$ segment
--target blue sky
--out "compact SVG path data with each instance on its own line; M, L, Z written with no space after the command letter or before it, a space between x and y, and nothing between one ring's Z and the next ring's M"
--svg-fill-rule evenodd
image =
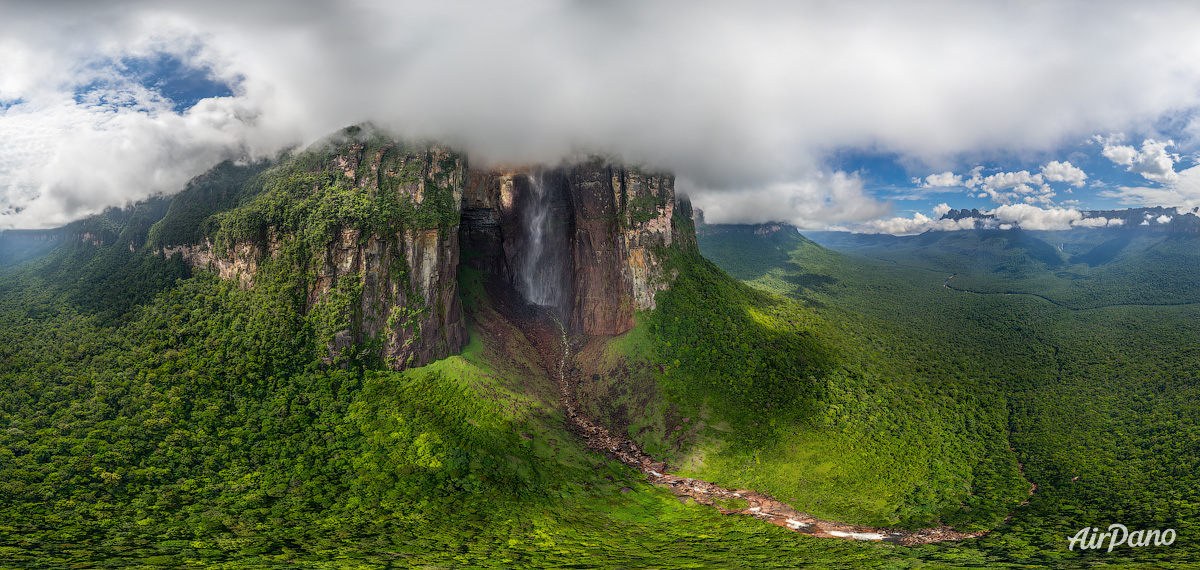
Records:
M960 158L948 169L935 169L925 165L904 164L903 159L894 153L883 153L853 149L831 154L827 163L829 168L856 173L863 181L864 188L871 197L895 202L896 214L930 213L938 204L945 203L956 209L974 209L989 210L1001 204L1020 202L1022 197L1007 200L986 195L977 190L984 184L936 186L929 185L928 177L952 172L968 184L976 167L981 178L1007 173L1027 172L1038 175L1049 162L1067 164L1081 171L1086 177L1081 184L1066 181L1042 180L1055 194L1046 205L1070 207L1086 210L1107 210L1158 204L1135 201L1132 195L1125 197L1112 195L1113 190L1119 188L1169 188L1172 184L1163 176L1147 177L1131 169L1132 165L1120 164L1102 154L1106 147L1131 146L1140 151L1146 141L1176 143L1162 149L1171 159L1171 168L1176 174L1197 165L1196 156L1183 150L1187 142L1186 133L1169 134L1158 132L1147 135L1116 133L1123 141L1107 143L1093 138L1063 146L1035 157L998 156L989 158ZM1104 133L1095 137L1111 138L1115 133Z
M81 105L103 105L108 104L119 107L134 107L137 103L135 98L113 98L112 93L124 93L128 87L140 87L169 102L171 110L177 113L185 113L203 99L232 96L234 86L213 76L211 70L201 66L191 65L179 56L171 53L153 52L145 55L124 57L118 60L105 60L92 64L98 78L88 84L77 86L74 90L74 101Z
M1163 1L952 1L800 3L780 0L591 3L571 0L518 0L503 7L480 0L452 3L286 0L126 1L9 4L0 23L0 228L53 227L115 206L174 192L221 160L265 157L367 120L409 137L441 139L467 150L474 165L550 162L595 151L677 173L677 191L688 194L713 222L786 221L807 229L910 232L928 230L944 208L980 208L1026 225L1078 223L1081 210L1140 205L1200 207L1200 171L1194 172L1200 137L1200 4Z

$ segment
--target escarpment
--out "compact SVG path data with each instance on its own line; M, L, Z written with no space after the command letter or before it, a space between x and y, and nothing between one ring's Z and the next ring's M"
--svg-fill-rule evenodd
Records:
M673 277L663 266L667 247L696 248L688 203L675 200L673 176L621 165L601 158L554 167L534 166L469 170L466 155L437 144L415 144L350 128L338 139L322 143L225 188L197 183L175 199L196 203L227 203L199 223L200 231L171 227L194 222L169 214L151 234L152 247L166 255L179 254L193 268L206 269L248 288L278 264L301 270L305 311L316 318L332 359L365 348L395 370L420 366L460 351L467 336L458 290L458 264L497 275L530 302L555 309L573 329L588 335L615 335L633 328L635 312L654 308L654 294L668 287ZM199 240L168 239L172 236L203 236Z
M664 267L666 247L696 248L690 204L676 199L673 176L614 163L598 157L584 162L556 167L533 167L472 171L471 184L464 195L462 241L469 251L467 265L502 276L533 302L558 310L576 330L589 335L615 335L632 329L636 311L654 309L654 294L668 287L673 278ZM559 290L558 296L523 290L532 280ZM544 217L539 221L529 214L541 209ZM540 251L540 257L532 263L529 257Z
M235 208L214 214L201 224L206 227L203 243L173 243L160 238L156 247L166 255L179 253L190 266L211 271L244 287L255 286L265 269L277 265L300 271L304 309L313 319L332 359L362 347L394 369L420 366L460 351L467 334L457 288L459 253L459 213L467 170L466 156L440 145L414 145L386 137L350 132L347 140L326 141L263 172L235 189L250 194ZM167 217L156 235L187 234L169 227L180 221ZM194 194L211 190L200 186L184 191Z

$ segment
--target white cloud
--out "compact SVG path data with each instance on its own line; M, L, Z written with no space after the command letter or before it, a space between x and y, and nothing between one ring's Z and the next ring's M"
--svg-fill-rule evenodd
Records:
M992 219L966 218L957 221L934 219L917 212L911 219L898 217L882 220L873 220L854 225L851 230L860 233L886 233L896 235L909 235L931 230L950 231L966 229L987 228L1011 229L1018 226L1027 230L1064 230L1074 227L1094 228L1119 226L1125 222L1121 219L1109 219L1102 217L1085 218L1083 212L1073 208L1050 207L1044 208L1024 203L999 206L986 214L993 215ZM934 209L936 213L943 208L944 204Z
M902 235L911 235L923 233L927 231L951 231L971 229L977 228L979 218L963 218L959 220L952 220L934 219L916 212L912 218L895 217L888 219L871 220L854 225L851 231L858 233Z
M734 192L705 188L688 179L678 179L676 185L677 191L688 194L696 205L704 210L708 223L761 223L771 221L787 222L803 229L823 229L832 223L857 221L881 216L891 213L891 205L869 197L864 192L862 178L842 171L789 182L773 184L758 188L747 188Z
M1102 155L1108 158L1113 162L1119 165L1132 165L1134 161L1139 155L1138 150L1131 146L1121 145L1117 146L1105 146L1102 151Z
M1075 186L1083 186L1087 178L1087 174L1067 161L1053 161L1042 166L1041 172L1035 173L1025 170L1010 172L999 172L984 177L982 166L975 166L967 175L959 175L950 171L927 176L921 187L926 188L944 186L961 186L980 190L970 195L977 198L989 198L998 204L1011 204L1015 202L1023 202L1027 204L1040 204L1053 205L1053 199L1057 193L1047 182L1056 182L1065 183ZM1071 189L1065 188L1066 193L1071 193Z
M1118 187L1098 192L1097 196L1117 200L1120 204L1128 206L1162 206L1189 209L1200 207L1200 167L1193 167L1179 172L1175 179L1158 187Z
M1001 190L1008 189L1030 184L1042 184L1042 178L1040 174L1031 175L1028 171L1023 170L1018 172L1003 172L988 176L983 180L983 184L987 187L996 190Z
M816 4L750 0L735 7L710 0L612 3L525 0L499 6L492 2L416 3L194 0L170 3L130 0L123 2L8 2L0 26L0 100L23 102L0 112L0 131L20 136L3 143L3 200L27 210L18 220L0 215L0 225L45 225L160 191L170 191L205 164L249 149L264 152L311 139L370 118L411 135L444 139L467 148L474 162L552 160L582 149L611 151L668 168L712 191L789 196L781 187L819 185L828 149L870 147L929 165L965 153L995 150L1044 151L1091 132L1121 131L1168 113L1200 106L1200 42L1194 42L1200 7L1183 1L1145 9L1143 4L1064 2L968 3L940 0L918 3L870 2ZM72 100L73 91L94 75L96 62L164 49L209 65L219 78L242 78L234 96L191 118L157 106L148 94L121 92L153 108L136 115ZM839 217L879 212L878 202L798 205L757 200L754 211L732 199L714 200L747 219L799 212ZM1170 178L1157 156L1140 164L1143 176ZM830 199L861 200L851 192Z
M1081 169L1074 166L1068 161L1053 161L1041 167L1041 175L1046 181L1055 182L1065 182L1077 187L1083 187L1087 178L1087 174Z
M943 216L953 209L946 203L940 203L933 209L933 213L939 218Z
M997 221L1017 225L1026 230L1058 230L1069 229L1072 223L1084 218L1079 210L1072 208L1041 208L1027 204L1000 205L991 212Z
M1148 180L1163 183L1173 182L1178 179L1178 175L1174 170L1174 164L1180 159L1179 155L1167 151L1166 149L1175 145L1174 141L1160 141L1152 139L1144 140L1140 151L1131 146L1115 144L1114 138L1096 137L1097 141L1104 144L1102 154L1116 164L1126 166L1128 171L1138 173Z
M1167 215L1162 215L1156 218L1156 222L1160 224L1166 224L1170 222L1174 217Z
M1103 217L1092 217L1076 220L1070 223L1071 225L1076 227L1093 228L1110 227L1119 226L1124 224L1124 220L1119 218L1110 219Z
M963 177L960 175L955 175L952 171L947 171L940 174L935 174L927 176L922 187L928 188L939 187L954 187L963 185Z
M84 215L96 213L107 206L124 204L158 194L176 192L190 179L220 161L251 150L238 117L242 104L234 99L215 99L204 102L181 116L151 105L148 114L144 106L110 109L82 106L69 101L43 107L27 104L24 112L5 116L0 126L0 200L19 207L21 212L0 218L9 225L23 227L45 227L63 224Z

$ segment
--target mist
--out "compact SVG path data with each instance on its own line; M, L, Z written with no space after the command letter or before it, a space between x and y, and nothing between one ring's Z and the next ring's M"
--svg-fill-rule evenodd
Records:
M858 148L898 154L906 162L946 171L963 153L1037 152L1099 133L1152 127L1166 116L1185 116L1200 104L1200 9L1187 3L1007 2L988 3L598 2L457 2L400 4L212 1L163 4L153 2L4 4L0 50L0 227L47 228L150 196L177 192L191 178L226 158L269 156L290 145L305 144L350 124L371 121L408 137L440 139L467 150L474 164L553 162L585 152L602 152L679 174L679 190L690 195L711 222L789 221L807 228L890 216L893 206L868 194L856 173L830 170L825 159L838 149ZM230 88L231 96L208 98L181 112L152 87L131 82L108 62L154 53L170 53Z

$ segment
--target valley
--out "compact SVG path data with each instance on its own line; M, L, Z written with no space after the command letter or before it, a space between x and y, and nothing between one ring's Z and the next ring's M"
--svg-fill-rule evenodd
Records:
M552 167L473 169L459 152L348 128L325 144L269 164L221 165L180 192L53 230L22 232L4 247L0 281L0 567L323 567L570 568L860 568L1086 566L1186 568L1196 554L1197 306L1102 304L1110 302L1187 302L1186 272L1158 270L1192 255L1189 242L1143 243L1107 264L1070 264L1021 234L954 235L939 243L895 241L869 254L823 248L787 227L693 225L690 203L674 195L674 177L598 158ZM1067 550L1064 535L1114 517L1139 528L1176 528L1180 539L1170 548L1081 553ZM949 286L1022 294L966 295Z

